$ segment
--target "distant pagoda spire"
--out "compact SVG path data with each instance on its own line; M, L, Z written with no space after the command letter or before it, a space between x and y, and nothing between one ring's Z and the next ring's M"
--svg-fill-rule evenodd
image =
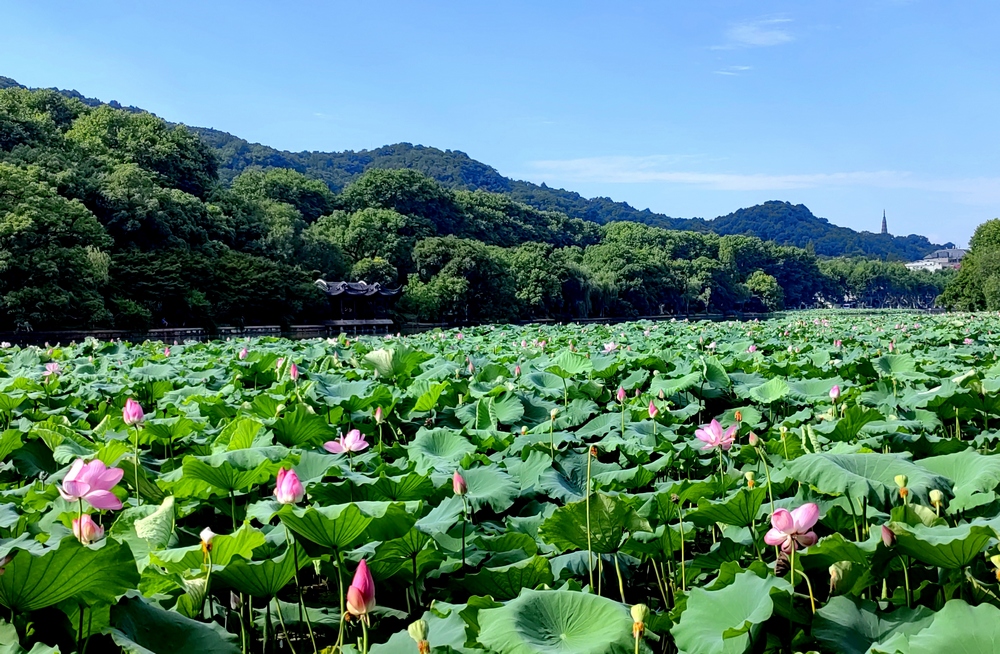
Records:
M886 235L888 234L886 217L885 210L883 210L883 216L881 226L881 234Z

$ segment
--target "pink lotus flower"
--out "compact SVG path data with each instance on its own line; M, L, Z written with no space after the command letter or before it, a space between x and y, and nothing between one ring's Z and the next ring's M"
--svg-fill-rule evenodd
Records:
M838 339L834 341L834 347L839 348L843 347L842 346L842 341L839 339Z
M244 360L248 357L248 352L247 348L244 347L239 351L238 356L239 360Z
M458 340L462 340L464 339L464 335L460 332L459 331L456 335L456 339Z
M131 426L142 423L144 419L144 413L140 404L130 397L127 400L123 408L122 416L126 425Z
M93 508L104 510L118 510L122 508L122 502L110 491L123 477L124 471L119 468L109 468L98 458L86 464L83 459L77 459L73 464L63 480L59 491L61 496L68 501L86 500Z
M168 347L167 346L164 350L164 355L168 357L170 356L170 348Z
M621 386L617 389L616 398L618 402L623 402L626 398L626 393L623 387Z
M617 344L613 342L610 342L603 345L603 353L607 354L612 352L618 348Z
M348 612L352 615L367 619L367 614L375 608L375 591L373 579L367 565L366 560L362 559L357 569L347 593L346 602Z
M57 376L61 373L61 368L59 362L51 362L46 364L45 369L44 377Z
M817 542L818 536L811 530L818 520L819 514L819 507L814 503L807 503L790 512L785 509L778 509L772 514L771 521L772 527L765 536L764 540L768 545L779 546L787 554L800 547L807 547Z
M748 353L754 353L757 351L757 347L754 343L748 347Z
M965 338L964 340L964 344L967 345L971 345L973 344L973 340L970 338Z
M340 454L363 451L370 446L359 430L355 429L348 432L346 436L342 436L336 441L331 441L324 443L323 447L329 452L336 454Z
M839 398L841 394L841 390L839 385L834 385L829 392L829 395L832 401L836 402Z
M105 530L93 520L89 514L84 514L80 517L72 520L72 530L75 537L84 545L88 545L103 538Z
M739 425L733 425L724 431L718 420L713 419L710 424L696 430L695 435L697 438L705 443L702 450L710 450L718 448L727 451L732 447L737 429Z
M651 419L655 419L659 412L658 408L657 408L651 399L648 408L649 415Z
M457 469L453 475L453 491L455 495L464 496L467 492L467 483Z
M292 363L289 368L289 375L292 380L296 382L299 377L299 371L296 364Z
M274 493L277 500L280 504L295 504L303 499L305 492L303 486L293 470L282 468L277 475L276 487Z

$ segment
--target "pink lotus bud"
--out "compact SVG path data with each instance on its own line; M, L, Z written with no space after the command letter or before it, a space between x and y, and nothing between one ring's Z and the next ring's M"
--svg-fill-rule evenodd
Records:
M239 352L238 357L240 360L244 360L247 358L248 352L247 348L243 347Z
M296 382L299 377L299 371L295 363L292 363L289 368L289 375L292 380Z
M896 538L894 532L884 525L881 525L881 536L883 544L887 547L891 547L894 543Z
M841 390L839 385L834 385L829 392L829 395L832 401L836 402L839 398L841 394Z
M123 408L123 420L127 426L132 426L142 423L144 420L144 413L140 404L130 397Z
M291 470L282 468L278 473L274 494L277 500L281 504L293 504L302 500L305 494L304 489L294 470Z
M750 446L755 448L759 445L760 441L759 437L754 432L750 432L748 438L748 442Z
M834 347L839 348L843 347L842 346L842 341L839 339L838 339L834 341Z
M467 492L467 483L457 469L453 475L453 490L455 495L464 496Z
M521 373L521 369L519 365L517 365L516 367L515 365L514 373L515 377L519 377Z
M381 424L384 420L384 416L383 412L382 407L378 406L376 410L375 415L375 420L377 424Z
M616 393L616 397L619 402L623 402L626 398L626 393L623 387L621 385Z
M72 528L74 536L84 545L88 545L101 539L104 535L104 528L99 525L93 520L89 514L83 514L82 516L72 521Z
M650 400L648 410L650 418L653 419L658 415L659 411L652 400Z
M362 559L357 569L347 593L346 601L348 612L352 615L360 617L365 616L375 608L375 595L374 582L367 565L366 560Z
M169 357L170 355L170 348L168 347L167 346L164 350L164 355Z
M757 351L757 347L754 343L748 347L748 353L754 353Z

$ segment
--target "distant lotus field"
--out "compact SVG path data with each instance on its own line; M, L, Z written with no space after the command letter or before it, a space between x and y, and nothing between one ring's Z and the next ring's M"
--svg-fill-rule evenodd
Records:
M292 341L269 338L180 344L98 342L0 351L0 652L394 653L533 654L815 652L902 654L1000 651L1000 360L1000 317L991 314L795 313L767 322L637 322L614 325L488 326L413 335Z

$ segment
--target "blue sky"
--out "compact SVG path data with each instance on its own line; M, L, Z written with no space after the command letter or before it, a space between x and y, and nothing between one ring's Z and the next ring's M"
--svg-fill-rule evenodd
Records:
M965 243L977 224L1000 215L1000 159L997 155L1000 53L1000 3L976 0L948 3L927 0L627 2L532 1L456 2L5 2L0 3L5 24L0 45L0 73L27 85L74 88L89 96L140 106L170 120L221 129L253 141L292 151L362 149L403 141L463 151L513 177L615 199L677 217L712 217L773 198L804 204L834 224L877 231L884 208L893 234L921 233L938 242Z

